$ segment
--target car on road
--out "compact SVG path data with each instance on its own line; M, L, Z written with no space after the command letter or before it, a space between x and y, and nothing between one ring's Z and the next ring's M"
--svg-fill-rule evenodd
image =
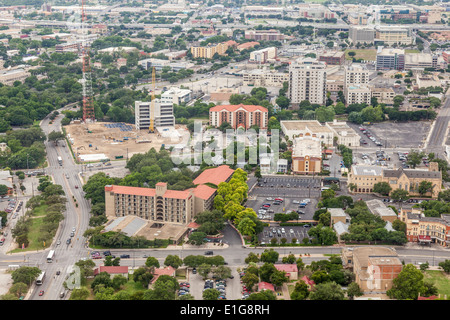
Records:
M295 201L294 199L292 203L296 204L300 204L300 201L296 200Z
M66 243L68 246L71 242L71 238L68 238L66 242Z
M213 251L205 251L205 253L203 254L208 255L213 255Z
M56 245L60 245L61 243L61 241L59 239L56 244Z
M39 292L39 296L43 296L44 294L44 290L42 290Z
M75 185L75 189L78 189L78 185Z
M306 199L302 200L302 203L307 203L307 204L311 202L311 200L309 199Z
M305 208L307 205L307 203L300 203L299 208Z
M196 274L197 272L196 268L194 267L192 271L193 274Z
M129 258L130 258L130 255L128 254L124 254L120 255L120 258L124 259Z
M274 199L270 197L269 197L267 198L266 199L266 200L271 201L275 200Z
M58 270L56 273L56 275L60 275L60 271Z
M309 228L311 226L307 224L306 224L302 226L305 228Z

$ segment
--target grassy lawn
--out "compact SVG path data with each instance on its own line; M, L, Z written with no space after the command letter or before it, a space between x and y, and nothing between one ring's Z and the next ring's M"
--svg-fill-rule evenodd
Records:
M429 271L424 272L424 280L427 280L431 282L438 288L438 292L441 296L445 295L450 296L450 277L446 275L443 271L431 270L427 270Z
M48 248L51 244L51 242L47 243L45 243L45 248L43 242L37 240L40 234L40 227L42 226L43 222L43 217L38 217L40 218L33 218L31 219L32 225L30 228L30 232L28 233L29 245L29 246L22 250L21 248L22 244L19 244L19 248L15 249L10 252L14 253L28 251L42 250L46 248Z
M33 216L38 217L42 217L46 215L47 213L47 211L48 205L44 204L38 207L33 210Z
M359 59L375 61L376 59L376 50L374 49L347 49L345 52L345 59L348 60L352 60L352 56L351 58L348 54L348 52L352 51L356 53L356 54L354 57L355 59Z
M405 53L420 53L420 51L416 49L405 49Z

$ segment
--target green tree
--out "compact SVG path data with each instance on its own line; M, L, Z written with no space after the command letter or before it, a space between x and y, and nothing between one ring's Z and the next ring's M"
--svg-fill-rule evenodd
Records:
M392 191L390 197L394 200L402 202L407 200L409 199L409 195L408 191L407 191L403 189L395 189L397 190Z
M273 249L265 249L263 253L261 254L260 261L263 262L271 263L275 263L278 261L279 253Z
M216 289L212 288L207 288L209 289L204 290L202 294L203 301L204 300L218 300L219 294L220 296L220 291Z
M246 272L242 279L243 284L251 291L254 286L259 282L259 276L252 273Z
M421 196L424 196L426 193L431 192L432 192L433 188L433 182L424 180L419 183L418 192Z
M159 268L160 266L160 264L158 260L154 257L148 257L146 260L145 265L148 267L152 267Z
M356 282L353 282L349 284L347 291L347 296L352 300L355 298L353 297L358 297L363 295L363 293L360 287Z
M423 275L421 271L411 264L406 264L403 268L399 274L393 281L393 285L391 289L387 291L387 295L392 299L403 300L417 300L419 293L424 292L425 290L423 279Z
M411 150L408 155L407 160L407 164L414 168L422 162L422 158L426 155L425 154L424 152L420 152L413 150Z
M291 300L305 300L308 298L309 294L309 290L308 286L303 280L299 280L295 285L294 289L290 296Z
M182 259L179 256L175 255L168 255L165 260L164 263L164 265L173 267L174 269L178 269L183 263Z
M338 284L334 282L324 282L326 283L321 283L316 285L314 291L310 293L309 298L311 300L345 300L345 294L344 292Z
M380 182L375 184L374 183L373 192L379 193L386 196L389 195L389 194L392 190L391 186L386 182Z
M133 272L133 281L141 283L144 288L148 287L149 284L153 277L152 269L147 267L140 267Z

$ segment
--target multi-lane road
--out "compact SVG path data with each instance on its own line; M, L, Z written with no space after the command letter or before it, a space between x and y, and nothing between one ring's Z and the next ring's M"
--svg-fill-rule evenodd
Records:
M26 299L53 300L60 299L59 295L64 289L63 283L77 261L89 255L90 250L86 245L88 240L82 236L84 231L89 228L90 204L84 197L80 174L82 170L81 165L75 163L68 147L63 147L63 142L56 145L52 142L46 141L48 167L46 169L46 173L52 176L54 183L62 186L67 198L66 211L56 236L50 248L44 251L13 255L9 254L0 254L0 267L6 267L11 264L34 266L46 271L47 275L43 285L34 287ZM163 249L130 249L112 250L113 254L118 255L124 253L130 254L131 259L121 259L121 265L136 267L143 265L145 261L144 255L153 256L162 262L168 254L180 255L183 259L187 255L203 254L205 249L188 246ZM261 253L265 248L247 248L243 247L239 236L233 228L227 226L225 230L226 248L215 248L215 253L223 256L230 266L242 266L249 252ZM450 258L450 250L439 247L430 248L408 247L396 247L399 257L407 263L429 262L436 266L439 262ZM436 122L427 147L442 151L442 142L444 138L450 110L449 102L447 100ZM326 259L322 254L340 254L341 247L310 247L276 248L281 255L290 253L299 254L309 253L317 256L306 259L306 263L316 260ZM52 131L60 131L61 115L50 124L49 118L42 120L41 126L47 135ZM50 249L54 249L56 253L53 263L47 263L46 258ZM63 164L59 165L57 156L62 156ZM71 238L70 234L75 227L75 236ZM45 291L44 296L39 296L40 289ZM70 245L65 244L68 238L72 239ZM95 260L96 264L101 264L103 260ZM61 244L56 245L59 239ZM57 271L62 273L56 276Z
M436 118L431 132L429 138L427 142L426 151L429 153L434 152L436 156L440 158L445 159L444 150L444 144L447 137L447 131L449 123L450 117L450 96L445 94L445 100L441 108L438 112L437 118Z

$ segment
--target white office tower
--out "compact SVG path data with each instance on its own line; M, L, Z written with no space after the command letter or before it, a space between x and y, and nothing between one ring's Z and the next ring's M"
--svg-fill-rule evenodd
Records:
M173 103L164 103L159 100L161 99L155 99L154 106L155 107L154 114L154 125L157 129L160 127L173 127L175 124L175 119L173 113ZM152 102L135 101L135 124L137 130L149 129L150 127L151 110Z
M288 95L292 105L297 107L301 101L307 100L312 104L319 104L324 105L326 101L326 65L325 63L312 58L300 58L289 66L289 86Z

